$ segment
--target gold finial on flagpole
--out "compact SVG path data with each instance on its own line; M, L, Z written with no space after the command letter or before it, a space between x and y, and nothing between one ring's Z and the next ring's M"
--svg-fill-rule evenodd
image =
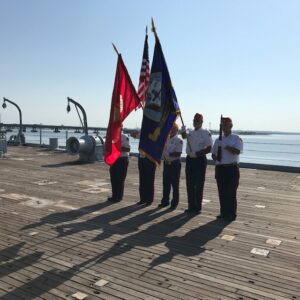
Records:
M154 34L156 39L158 39L157 32L156 34L156 29L153 18L151 18L152 24L152 31Z
M113 42L112 45L117 54L118 56L119 54L119 53L115 45L114 44Z

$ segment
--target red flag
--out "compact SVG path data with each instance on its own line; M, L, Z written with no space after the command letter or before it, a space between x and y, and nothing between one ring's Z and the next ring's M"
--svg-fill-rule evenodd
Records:
M150 78L149 61L148 42L148 36L146 32L146 35L144 45L143 56L140 74L138 90L138 95L142 104L145 100L147 91L149 83Z
M119 53L114 86L112 97L110 116L109 123L107 130L105 145L105 149L104 158L105 163L111 166L119 158L121 151L121 131L122 123L132 110L136 108L139 104L139 98L133 85L125 65L120 54Z

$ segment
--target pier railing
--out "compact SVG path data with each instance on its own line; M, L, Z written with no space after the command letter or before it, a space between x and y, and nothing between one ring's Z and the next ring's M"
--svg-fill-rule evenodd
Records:
M241 165L245 164L248 168L250 163L255 169L263 165L291 167L300 168L300 135L288 136L290 135L276 135L276 138L269 135L253 137L253 135L243 135L244 145L244 150L240 157ZM53 148L56 144L58 149L65 149L67 139L72 136L79 138L84 134L82 130L79 126L57 126L45 125L23 124L23 132L25 136L26 144ZM106 128L102 127L88 127L89 134L104 138L106 134ZM18 124L6 124L1 127L6 129L6 139L9 140L10 136L16 134ZM137 139L131 138L131 151L132 155L137 155L139 140ZM136 130L128 129L124 129L125 133L129 134L136 132ZM183 159L185 159L185 150L182 155ZM57 139L57 143L53 143L53 139ZM214 163L210 161L210 155L208 155L209 163ZM52 146L49 144L52 138Z

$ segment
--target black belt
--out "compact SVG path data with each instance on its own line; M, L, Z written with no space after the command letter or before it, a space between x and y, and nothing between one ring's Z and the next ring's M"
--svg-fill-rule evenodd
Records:
M226 167L239 166L239 164L237 163L232 163L228 164L220 164L216 166L222 167Z
M181 160L168 161L164 160L164 164L167 165L176 164L174 163L179 163L180 161Z

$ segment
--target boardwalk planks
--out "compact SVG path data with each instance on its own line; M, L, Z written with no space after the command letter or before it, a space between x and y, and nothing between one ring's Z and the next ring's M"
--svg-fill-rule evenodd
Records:
M241 169L241 179L238 195L239 200L237 221L227 224L215 219L219 211L217 192L213 166L208 166L204 193L205 203L202 214L194 217L185 215L184 210L187 205L184 171L182 171L180 187L180 203L176 211L156 208L162 196L162 170L157 170L155 186L155 201L151 207L139 207L134 204L139 200L137 160L131 157L126 184L124 200L116 205L105 201L110 194L110 181L108 169L103 163L85 164L74 162L74 158L64 153L47 151L43 149L26 147L9 147L7 156L0 161L0 299L152 299L265 299L300 299L300 178L299 174L248 169Z

